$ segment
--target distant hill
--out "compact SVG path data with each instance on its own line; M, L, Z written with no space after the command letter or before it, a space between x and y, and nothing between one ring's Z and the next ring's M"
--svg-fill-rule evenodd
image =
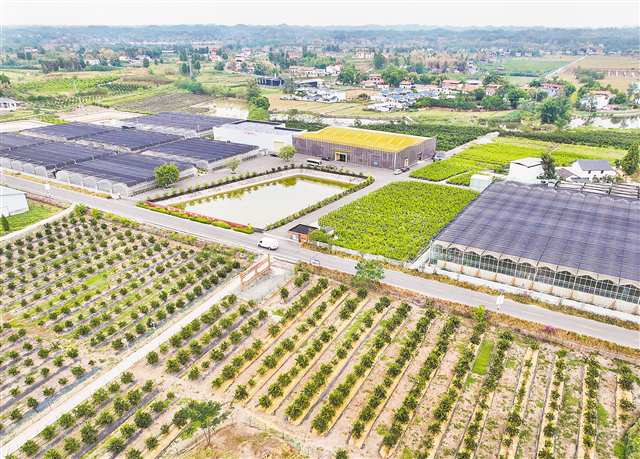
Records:
M626 52L638 51L639 28L588 28L495 27L467 28L411 26L395 26L321 27L280 25L264 26L239 25L233 26L211 25L172 25L168 26L66 26L62 27L20 26L4 28L5 49L15 49L25 46L38 46L46 43L71 44L81 44L86 47L137 43L180 44L218 40L240 46L281 45L319 42L328 45L342 45L359 42L372 47L423 47L441 50L475 50L485 48L565 50L578 50L601 46L607 51Z

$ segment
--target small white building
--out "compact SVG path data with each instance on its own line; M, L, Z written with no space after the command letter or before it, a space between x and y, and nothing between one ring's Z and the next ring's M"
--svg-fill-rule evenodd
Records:
M470 179L470 188L475 191L480 192L484 191L493 181L493 178L490 176L479 174L473 174Z
M4 186L0 185L0 215L7 216L14 215L26 212L30 209L29 208L25 192Z
M539 182L538 178L544 173L542 165L542 161L540 158L530 157L515 160L510 162L509 172L507 176L506 180L527 184L534 184Z
M0 112L4 112L15 111L17 108L18 103L14 100L10 98L4 97L0 97Z
M600 110L606 108L609 104L609 102L613 94L608 91L592 91L587 95L580 100L580 104L581 104L583 108L595 108L596 110Z
M607 160L577 160L567 169L576 176L576 178L589 180L598 179L603 179L607 177L615 177L616 173Z
M283 123L264 121L258 121L245 120L213 127L214 139L258 146L260 149L264 149L273 152L278 152L283 146L292 145L292 136L301 131L297 129L286 128Z

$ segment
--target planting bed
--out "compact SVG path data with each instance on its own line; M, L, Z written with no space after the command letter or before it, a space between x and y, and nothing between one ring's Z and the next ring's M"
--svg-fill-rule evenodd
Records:
M113 363L125 352L192 307L219 284L246 265L246 256L220 247L199 245L155 234L130 222L82 209L42 227L36 232L3 245L0 254L1 274L0 306L2 313L2 327L0 331L0 421L3 433L7 434L71 390L81 381Z
M624 150L610 147L599 147L563 144L515 138L505 137L496 139L491 143L471 146L465 150L450 158L432 163L411 172L411 177L432 181L441 181L446 179L450 183L464 185L469 185L470 175L481 170L492 170L498 172L507 172L510 161L527 157L540 157L543 153L548 152L554 157L557 166L567 166L579 159L606 159L612 163L617 159L621 159L625 154Z
M543 343L491 325L482 308L475 311L472 318L461 318L442 311L434 301L418 302L379 291L351 288L335 280L300 270L257 301L242 297L242 293L225 297L135 365L113 388L105 387L79 410L39 436L17 455L41 457L47 449L66 455L152 457L185 439L181 409L190 399L220 401L231 412L233 424L270 430L306 452L315 451L328 457L345 448L351 457L453 458L580 457L613 457L613 450L640 413L640 371L636 366Z
M322 226L332 227L335 231L335 238L326 241L339 246L364 252L404 261L414 258L419 252L440 229L452 220L478 194L470 190L461 190L450 187L413 181L392 183L321 217L319 221Z

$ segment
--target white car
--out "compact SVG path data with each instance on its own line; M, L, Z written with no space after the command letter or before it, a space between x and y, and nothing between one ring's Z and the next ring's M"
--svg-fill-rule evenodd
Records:
M279 247L279 243L276 239L267 237L263 237L258 243L258 247L266 248L267 249L271 250L275 250Z

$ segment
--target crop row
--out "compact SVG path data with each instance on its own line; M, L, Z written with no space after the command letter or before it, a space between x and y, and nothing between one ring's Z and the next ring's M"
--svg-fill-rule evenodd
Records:
M346 248L400 260L407 260L413 258L443 226L453 219L477 194L473 191L432 184L412 182L397 182L388 185L321 217L320 224L335 229L335 237L324 241Z

